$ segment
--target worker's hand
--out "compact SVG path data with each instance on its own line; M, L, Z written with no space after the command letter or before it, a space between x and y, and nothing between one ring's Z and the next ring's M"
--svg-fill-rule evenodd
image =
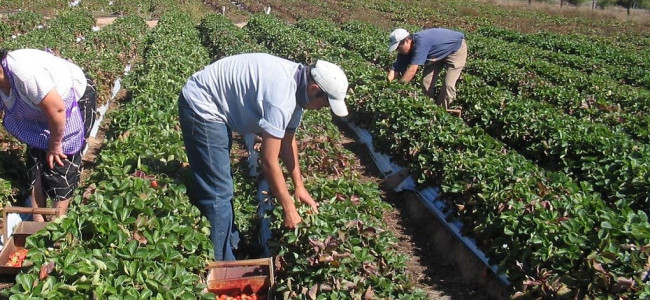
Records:
M388 71L386 79L387 79L388 83L391 83L395 78L396 74L395 70L392 70L392 69Z
M297 227L298 224L302 222L302 220L296 209L291 210L286 210L285 208L284 215L284 226L285 226L292 229Z
M47 163L50 169L53 169L55 163L60 166L64 166L63 161L61 160L67 159L67 155L65 155L62 151L62 147L61 143L51 143L49 146L49 150L47 151L46 158Z
M297 188L295 192L295 198L304 203L310 206L310 208L314 213L318 213L318 203L315 201L313 199L305 188L304 187L302 188Z

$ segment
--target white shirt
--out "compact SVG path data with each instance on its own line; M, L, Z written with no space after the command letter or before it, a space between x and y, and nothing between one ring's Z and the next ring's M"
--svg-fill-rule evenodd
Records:
M8 53L7 58L7 62L14 81L15 87L21 99L36 109L40 109L38 106L44 98L52 89L56 89L60 96L64 99L69 96L71 87L74 91L77 99L81 98L85 91L87 83L86 78L82 70L76 65L64 59L44 51L33 49L20 49ZM16 100L16 96L12 89L9 95L0 91L0 97L8 109L12 108Z
M264 131L275 137L282 138L287 130L295 130L300 123L303 111L296 101L297 84L295 76L300 64L278 57L263 53L250 53L227 57L217 61L191 76L182 91L184 97L192 109L205 120L225 123L234 131L242 134L257 133Z

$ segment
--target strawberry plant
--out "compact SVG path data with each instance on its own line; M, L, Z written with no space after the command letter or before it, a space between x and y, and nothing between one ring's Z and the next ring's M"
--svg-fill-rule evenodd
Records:
M518 33L510 30L496 27L484 27L478 31L483 34L509 41L513 41L534 46L539 48L562 53L578 55L588 58L600 59L609 64L616 66L627 66L623 72L625 77L623 79L646 88L650 87L650 79L643 70L647 70L650 63L650 56L631 52L626 49L619 49L607 43L601 43L592 41L585 38L581 39L576 39L572 36L543 33L527 35Z
M533 100L542 101L559 108L567 114L588 122L601 123L608 126L614 131L622 131L641 142L646 142L650 140L650 116L643 112L635 113L621 109L620 106L581 92L574 87L558 85L540 78L535 72L521 69L512 64L491 59L485 59L475 58L469 62L466 68L466 72L479 77L489 84ZM481 43L472 42L477 48L481 47Z
M185 158L179 131L172 125L160 128L160 121L169 119L169 124L174 124L174 106L159 102L161 95L173 102L180 86L189 75L207 61L207 54L200 45L198 34L187 14L171 13L162 18L157 28L148 35L148 44L145 48L143 67L136 68L137 78L157 78L156 81L128 80L135 94L129 108L112 112L113 124L90 181L96 183L85 187L85 194L75 197L76 206L71 209L68 216L50 224L47 229L28 238L29 258L37 266L29 272L18 276L16 285L10 290L15 300L32 296L84 298L96 296L177 299L202 297L202 279L212 246L207 237L207 224L186 198L187 189L181 183ZM53 265L47 279L40 278L38 272L40 267ZM178 44L193 45L197 47L177 48ZM159 186L151 187L154 179Z
M503 91L487 86L480 79L467 75L464 79L458 101L468 113L463 117L471 124L476 124L482 127L488 132L547 169L564 171L580 181L590 182L613 205L623 205L647 211L649 202L646 191L650 185L647 176L650 165L650 155L646 146L632 141L624 135L613 133L600 124L593 124L562 116L556 109L536 102L527 101Z
M227 56L244 53L265 52L266 48L258 44L252 42L246 32L238 28L228 19L221 15L213 14L207 14L202 20L199 29L201 31L203 42L209 49L214 60Z
M2 30L2 35L0 35L0 38L5 39L11 38L13 34L13 36L18 36L26 33L36 29L42 26L44 22L42 14L26 10L27 11L20 11L13 14L8 15L5 19L3 23L6 28Z
M634 244L636 249L647 243L648 222L644 212L619 207L612 209L593 191L593 187L585 183L578 184L562 173L544 171L514 151L486 136L481 129L467 127L459 120L442 111L427 99L419 96L418 89L409 85L387 85L383 80L384 72L357 61L358 56L333 47L337 57L351 58L340 62L352 80L350 94L355 104L352 109L359 112L359 122L367 125L375 137L375 148L393 155L410 168L421 182L442 186L444 199L450 204L445 210L464 221L463 232L475 238L479 247L505 272L513 283L513 296L541 297L561 294L568 295L604 295L615 293L644 294L643 289L633 284L620 283L612 286L590 284L594 276L606 282L620 276L638 282L644 280L635 274L644 268L641 264L627 265L623 262L634 260L644 261L648 256L644 251L612 252L611 248L622 249L627 244ZM274 47L273 51L290 56L305 43L313 43L313 38L284 27L267 30L296 36L295 47ZM636 228L634 232L610 232L606 233L607 245L602 244L603 228L613 228L609 225L614 218L619 226ZM480 112L500 115L500 108L489 106ZM608 274L597 271L603 263L607 264ZM611 260L605 258L611 254L617 257ZM586 258L584 252L593 254ZM281 27L280 23L268 23Z

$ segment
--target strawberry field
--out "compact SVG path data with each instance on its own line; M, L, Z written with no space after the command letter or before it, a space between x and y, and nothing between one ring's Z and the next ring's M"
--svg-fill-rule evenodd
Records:
M282 208L258 209L274 203L256 166L254 149L240 136L232 154L236 219L244 245L237 258L274 257L276 299L431 299L430 284L419 282L409 268L415 258L400 251L400 236L387 225L387 215L395 211L378 182L385 174L368 175L365 169L376 169L368 155L345 146L352 125L371 133L373 148L409 170L416 187L391 197L406 197L435 186L445 227L437 224L432 210L424 227L457 228L459 236L487 258L482 269L456 271L465 274L487 272L505 279L481 285L479 294L499 298L532 299L641 299L650 297L650 110L650 36L646 24L612 20L561 17L525 9L512 9L471 1L250 1L192 0L82 1L75 5L58 1L5 1L0 36L3 49L48 48L80 65L98 84L99 105L109 103L95 150L66 218L58 219L27 240L27 259L35 266L15 277L13 284L0 292L9 299L209 299L215 296L205 292L206 264L213 258L208 223L188 200L189 170L177 117L177 95L189 76L214 60L238 53L265 52L306 64L321 58L343 67L350 82L347 101L351 116L342 122L324 111L306 113L297 137L306 188L320 204L318 214L308 214L307 207L298 207L304 222L294 231L282 227ZM385 76L395 54L386 52L389 31L398 25L413 31L432 26L446 26L465 32L469 49L468 64L459 80L457 105L462 111L461 119L451 115L423 95L416 79L411 84L387 83ZM20 204L25 197L24 146L0 129L0 194L2 207ZM117 18L110 25L98 28L95 20L106 14ZM538 23L539 33L521 24ZM145 21L154 19L158 24L150 29ZM121 93L112 93L118 82Z

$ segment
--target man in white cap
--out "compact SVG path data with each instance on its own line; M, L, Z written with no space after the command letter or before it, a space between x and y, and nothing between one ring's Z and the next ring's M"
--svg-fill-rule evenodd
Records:
M390 35L389 52L397 50L398 56L388 73L388 81L395 80L396 73L402 73L401 82L408 82L412 79L420 66L424 66L422 83L424 92L431 98L435 98L437 104L447 109L456 96L455 85L466 63L467 55L467 46L463 33L443 28L434 28L423 30L413 34L402 28L397 28ZM435 91L435 82L444 67L446 73L442 87L436 98Z
M348 86L347 77L338 65L321 60L310 66L306 66L264 53L251 53L227 57L217 61L191 76L179 96L179 113L182 132L193 180L193 193L189 196L192 202L210 222L211 228L210 236L217 261L235 260L232 249L237 247L238 233L234 226L233 191L230 163L230 152L233 131L241 134L262 133L262 168L272 192L279 201L284 210L284 225L290 228L295 227L302 221L288 188L278 158L281 158L294 183L294 198L310 206L314 213L318 212L318 206L304 187L300 170L295 132L300 123L304 109L317 109L329 106L334 114L340 117L348 115L344 100Z

